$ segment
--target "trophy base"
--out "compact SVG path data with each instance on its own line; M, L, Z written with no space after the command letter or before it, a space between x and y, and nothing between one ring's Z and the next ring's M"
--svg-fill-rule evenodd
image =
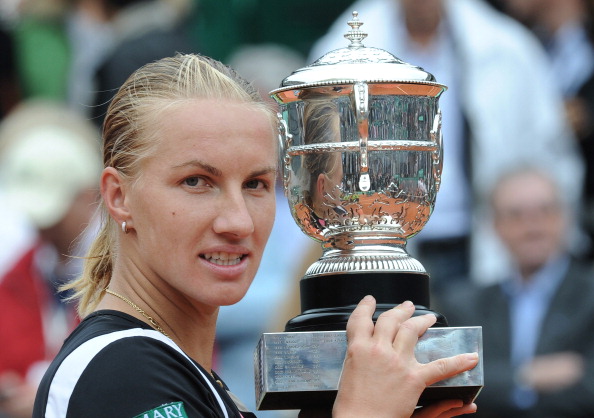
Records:
M288 321L285 327L286 332L328 331L346 330L346 325L350 316L356 305L334 308L312 309L304 312ZM447 319L440 313L430 310L424 306L419 305L415 305L415 311L413 316L417 316L427 314L432 314L436 316L437 320L433 327L448 327ZM373 316L374 323L381 313L393 308L395 304L378 304L375 312Z
M361 299L367 295L372 295L376 298L377 304L374 320L383 312L392 308L397 304L409 300L414 302L416 307L414 316L432 313L438 318L435 326L444 327L448 325L445 317L439 313L429 310L429 277L428 273L395 271L369 272L336 273L329 275L307 276L300 281L301 310L303 313L287 322L285 332L345 330L348 319L353 310Z
M314 331L303 332L265 333L261 338L255 353L256 403L258 410L310 409L331 409L336 395L346 350L346 331ZM415 356L419 362L426 363L441 358L468 352L479 352L479 364L473 369L429 386L421 395L418 405L426 405L435 401L447 399L460 399L467 403L472 402L478 395L484 383L482 361L482 327L450 327L448 328L430 328L419 340L415 349Z

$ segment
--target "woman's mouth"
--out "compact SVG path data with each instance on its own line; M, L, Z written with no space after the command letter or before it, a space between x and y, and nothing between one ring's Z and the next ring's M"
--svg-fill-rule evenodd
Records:
M239 264L244 257L244 254L233 253L219 252L209 253L201 254L200 257L214 264L224 266L231 266Z

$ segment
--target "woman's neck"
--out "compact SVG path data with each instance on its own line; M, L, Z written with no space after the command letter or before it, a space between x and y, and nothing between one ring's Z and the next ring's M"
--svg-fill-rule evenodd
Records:
M111 293L105 293L96 310L105 309L112 309L126 313L148 324L171 339L190 357L196 361L207 370L211 370L218 309L201 310L189 303L182 297L176 297L175 293L162 291L152 284L150 280L123 279L123 277L135 277L131 274L121 276L116 269L108 287Z

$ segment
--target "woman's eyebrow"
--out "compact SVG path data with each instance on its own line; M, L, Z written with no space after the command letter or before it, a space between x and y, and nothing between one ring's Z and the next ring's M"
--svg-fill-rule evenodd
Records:
M173 167L176 168L197 167L205 171L214 176L221 177L223 174L221 170L207 163L195 159L175 166ZM263 175L271 174L275 174L278 170L276 166L270 166L255 170L249 174L249 177L257 177Z
M175 168L198 167L206 171L210 174L218 177L222 176L222 171L215 167L207 163L197 160L193 160L174 166L174 168Z

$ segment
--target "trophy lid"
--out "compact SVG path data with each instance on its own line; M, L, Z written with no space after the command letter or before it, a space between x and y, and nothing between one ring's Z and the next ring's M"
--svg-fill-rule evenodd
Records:
M361 42L368 34L359 29L364 23L358 19L358 12L354 11L352 20L347 22L351 29L343 36L350 41L350 45L327 53L312 64L303 68L296 70L282 81L280 87L272 91L272 95L284 91L293 89L333 85L352 84L359 82L374 83L411 83L428 84L445 87L437 82L434 76L420 67L409 64L382 49L370 47L365 47Z

